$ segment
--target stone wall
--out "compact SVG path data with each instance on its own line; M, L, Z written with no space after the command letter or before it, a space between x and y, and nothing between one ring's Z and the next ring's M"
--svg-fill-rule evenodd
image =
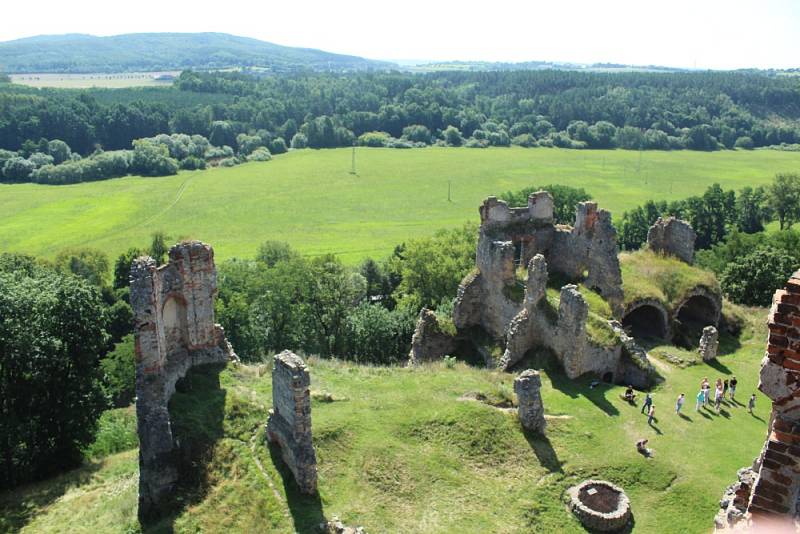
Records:
M757 527L769 525L771 521L782 520L787 522L798 517L798 498L800 494L800 472L798 468L800 460L800 271L793 274L784 288L775 293L768 318L769 333L766 353L761 365L759 389L773 402L767 439L759 457L754 464L755 479L747 488L749 495L738 495L739 502L747 502L745 513L735 516L735 520L744 519ZM717 516L718 527L727 528L733 526L727 517Z
M647 239L649 248L654 251L675 256L685 262L691 264L693 263L694 250L694 246L696 238L696 233L688 222L674 217L663 218L659 217L655 224L649 228Z
M216 294L216 271L211 246L193 240L170 248L168 263L158 268L153 258L143 257L133 261L131 272L130 300L134 315L136 366L137 427L140 445L139 458L139 518L146 521L159 515L178 478L174 444L167 404L175 390L176 383L194 365L225 362L236 357L220 326L215 323L213 302Z
M411 348L409 355L409 363L414 364L441 359L443 356L451 354L456 348L456 341L453 336L443 333L440 327L437 317L433 311L423 308L420 313L418 319L412 339Z
M305 362L297 355L289 351L284 351L274 357L272 373L273 408L270 412L266 429L268 440L279 445L283 459L292 472L302 493L313 494L317 491L316 457L312 442L310 388L310 376Z

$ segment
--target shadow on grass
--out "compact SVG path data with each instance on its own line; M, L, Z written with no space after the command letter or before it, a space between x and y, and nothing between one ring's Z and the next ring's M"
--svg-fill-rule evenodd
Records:
M765 420L761 417L757 415L754 413L750 413L751 416L756 419L762 422L765 422Z
M324 515L322 504L319 494L309 495L301 493L292 472L282 458L281 449L277 443L268 442L268 448L272 462L282 479L288 506L293 519L295 531L300 534L318 533L320 524L327 521Z
M144 533L174 533L174 522L185 509L202 501L206 496L211 485L211 478L209 468L216 444L224 435L223 421L225 414L226 390L220 388L219 376L225 365L213 364L198 366L189 370L184 378L178 381L175 393L169 402L169 409L174 442L179 446L173 453L178 468L179 480L169 500L161 506L162 517L142 525Z
M729 368L717 359L714 359L704 363L710 367L726 375L731 375L732 373Z
M683 413L678 413L679 417L690 422L692 422L692 419L687 415Z
M560 370L548 370L549 377L554 388L567 395L573 398L584 396L609 416L615 416L619 415L619 411L606 397L606 393L609 389L610 385L603 383L598 384L595 388L590 388L586 379L569 380Z
M559 459L547 436L523 429L524 435L541 465L551 472L563 473L562 467L563 463Z
M719 338L719 342L718 355L727 355L732 354L739 350L742 346L740 341L738 337L725 332L722 332Z
M80 467L45 480L24 485L0 493L0 532L18 532L34 518L37 513L62 497L68 490L77 488L91 481L95 472L99 470L103 464L100 460L86 463Z

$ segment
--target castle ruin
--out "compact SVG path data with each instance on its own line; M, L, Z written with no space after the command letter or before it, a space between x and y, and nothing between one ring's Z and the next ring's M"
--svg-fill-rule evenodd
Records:
M220 325L215 324L214 299L216 292L216 271L211 246L193 240L175 246L169 250L169 263L158 267L151 257L141 257L133 262L131 270L130 301L134 314L136 366L136 396L137 428L140 446L139 455L139 517L143 522L158 516L178 480L178 469L176 463L176 446L172 432L168 403L176 389L176 383L195 365L224 363L236 357Z
M645 387L649 386L653 370L643 351L629 352L609 320L591 314L587 300L576 285L568 284L561 288L558 303L551 302L546 293L549 276L555 273L560 279L580 281L585 287L598 293L608 304L615 316L621 314L623 303L622 280L617 254L616 231L606 210L598 210L596 202L582 202L577 205L574 227L554 224L552 196L546 191L531 194L526 207L514 208L494 197L489 197L480 207L481 223L476 256L476 269L462 280L456 297L452 319L458 334L449 345L445 340L446 336L437 325L435 315L423 309L410 355L411 362L436 359L455 347L458 338L469 339L469 332L477 328L502 344L504 349L498 360L485 363L507 371L520 361L528 351L537 347L549 348L558 358L568 377L574 378L592 372L610 382L623 382ZM590 320L613 341L601 344L591 337L587 324ZM525 268L524 282L518 279L517 267Z
M689 264L693 264L694 254L694 246L697 235L689 223L683 220L672 217L663 218L659 217L655 224L649 228L647 236L647 241L649 248L655 252L672 255Z
M752 466L739 471L737 482L728 488L720 504L722 509L714 520L718 530L759 528L766 533L773 522L788 526L800 517L800 472L797 465L800 460L800 270L792 275L783 289L776 291L768 317L768 336L766 352L761 364L759 388L772 402L768 434L761 453Z

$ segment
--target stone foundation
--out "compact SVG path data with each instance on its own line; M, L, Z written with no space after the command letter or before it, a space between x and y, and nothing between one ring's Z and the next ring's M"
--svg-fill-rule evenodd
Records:
M283 459L292 472L301 492L307 494L316 494L317 487L316 457L312 442L311 422L310 377L306 364L300 357L288 350L274 356L274 364L272 372L273 408L270 412L266 429L268 440L279 445Z
M627 496L621 488L609 482L598 480L587 480L576 486L571 487L568 491L570 509L580 521L583 526L590 530L607 532L622 530L629 522L631 517L630 502Z
M176 451L167 404L175 390L176 383L195 365L226 362L236 357L220 326L215 324L214 299L216 292L216 273L211 246L195 241L178 244L169 250L169 263L157 268L153 258L143 257L133 261L131 272L130 300L134 315L136 366L136 394L137 428L139 439L139 518L143 523L156 518L168 507L168 498L178 480L178 469L175 461Z

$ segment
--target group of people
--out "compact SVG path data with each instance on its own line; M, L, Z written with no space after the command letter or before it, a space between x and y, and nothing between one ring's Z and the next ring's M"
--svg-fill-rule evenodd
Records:
M734 375L730 380L717 379L715 385L713 399L715 409L719 414L723 398L728 398L734 402L738 381ZM708 406L711 401L711 387L708 378L704 377L701 382L699 391L696 398L696 411L700 410L701 406ZM655 408L652 395L648 391L641 406L641 413L648 415L648 425L652 425L655 415ZM647 445L649 440L641 439L636 442L637 451L647 457L652 456L653 452ZM632 386L628 386L623 398L634 405L636 396ZM680 393L676 400L675 413L680 415L685 399L685 393ZM755 406L756 396L754 392L749 399L747 406L749 413L753 413Z

